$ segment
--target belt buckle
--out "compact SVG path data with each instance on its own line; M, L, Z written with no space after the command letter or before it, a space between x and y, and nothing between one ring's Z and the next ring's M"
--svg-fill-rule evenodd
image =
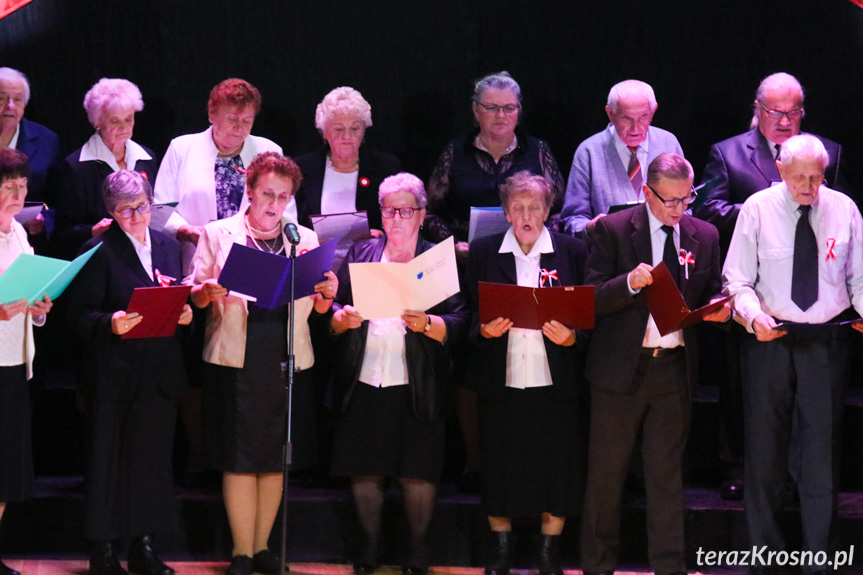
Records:
M652 353L652 357L655 358L659 357L663 354L664 350L663 348L659 347L654 347Z

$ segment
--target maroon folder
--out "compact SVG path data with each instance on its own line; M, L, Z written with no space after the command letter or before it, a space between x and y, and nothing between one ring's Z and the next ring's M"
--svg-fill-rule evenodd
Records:
M499 317L511 319L514 327L529 329L541 329L543 324L551 320L556 320L572 329L594 329L594 286L572 286L537 288L524 287L508 284L479 282L480 323L487 323Z
M688 308L682 295L663 261L652 269L653 283L644 288L648 308L662 337L675 331L688 327L702 321L705 316L720 309L732 297L725 297L712 303L692 311Z
M170 336L174 334L178 321L191 290L191 286L184 285L180 286L135 288L126 313L138 312L143 318L139 324L121 337L125 339L132 339Z

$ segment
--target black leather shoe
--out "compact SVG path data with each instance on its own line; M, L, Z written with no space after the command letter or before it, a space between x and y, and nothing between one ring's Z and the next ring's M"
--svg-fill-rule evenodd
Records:
M90 557L89 564L88 575L128 575L127 571L123 569L117 557L112 543L107 541L101 541L96 543Z
M539 575L563 575L563 571L560 562L558 548L560 535L552 535L542 534L541 537L538 558L538 563Z
M12 569L6 565L1 561L0 562L0 575L19 575L21 574L17 571Z
M485 575L509 575L511 565L513 546L513 536L511 532L494 532L495 537L489 561L484 570Z
M278 556L267 549L257 552L253 557L254 572L264 575L279 575L281 566L280 561ZM289 571L289 567L285 564L285 572Z
M741 501L743 497L744 484L742 480L736 479L728 480L723 483L720 489L720 495L722 499L729 501Z
M376 570L376 565L369 563L354 563L353 566L353 571L354 575L372 575Z
M233 556L230 564L226 570L224 575L251 575L254 570L254 563L251 557L244 555Z
M174 575L175 571L160 560L152 546L152 538L148 535L134 538L131 544L128 557L128 571L137 575Z

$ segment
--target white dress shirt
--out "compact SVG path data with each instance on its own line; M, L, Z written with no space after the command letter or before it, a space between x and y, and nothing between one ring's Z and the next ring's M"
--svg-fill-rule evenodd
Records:
M614 125L610 123L609 129L612 135L612 140L623 165L625 171L628 171L631 156L631 152L627 146L621 139L617 133ZM648 150L648 137L643 142L637 146L636 155L638 159L643 182L647 182ZM639 190L638 192L633 192L637 200L644 201L643 193Z
M112 151L110 151L104 143L98 130L90 138L81 149L79 161L101 161L109 165L115 172L121 170ZM134 170L138 160L148 160L153 158L141 146L130 139L125 142L125 161L127 169Z
M17 145L20 133L20 121L9 143L8 149L17 150Z
M152 252L149 228L145 228L145 243L143 244L138 241L134 236L123 230L123 232L129 239L144 269L152 281L154 279L152 261Z
M405 322L400 318L369 319L368 332L363 360L359 377L359 381L375 387L388 387L409 384L406 356L405 338L406 332ZM381 259L381 263L390 263L384 252Z
M810 222L817 241L819 274L818 299L807 311L801 310L791 299L794 241L800 213L785 184L782 183L756 193L746 200L739 213L723 271L723 284L728 294L736 296L732 303L738 320L751 332L753 319L763 312L779 320L807 323L822 323L830 320L852 305L859 313L863 312L863 220L855 203L845 195L822 185L810 213Z
M684 345L682 334L680 330L661 336L652 315L649 315L647 326L642 346L653 348L657 347L666 348L673 348ZM647 209L651 241L652 265L657 267L662 261L667 234L662 229L662 222L655 217L647 204L642 208ZM676 253L680 251L680 241L679 224L675 224L673 238Z
M509 330L506 373L506 386L519 389L550 386L552 382L542 331L514 327ZM499 253L512 253L515 260L517 286L539 288L541 253L553 253L553 246L549 232L544 228L528 254L524 254L516 239L511 225L503 238Z

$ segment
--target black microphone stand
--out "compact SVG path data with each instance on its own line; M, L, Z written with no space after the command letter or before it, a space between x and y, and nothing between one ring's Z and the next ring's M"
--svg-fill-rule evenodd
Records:
M294 349L295 299L295 274L296 244L292 242L290 253L290 296L288 350L288 365L286 382L285 421L286 420L283 468L282 519L280 549L280 575L286 575L287 511L289 480L289 472L292 460L291 424L292 418L292 391L294 379L295 362ZM285 236L290 237L291 233Z

